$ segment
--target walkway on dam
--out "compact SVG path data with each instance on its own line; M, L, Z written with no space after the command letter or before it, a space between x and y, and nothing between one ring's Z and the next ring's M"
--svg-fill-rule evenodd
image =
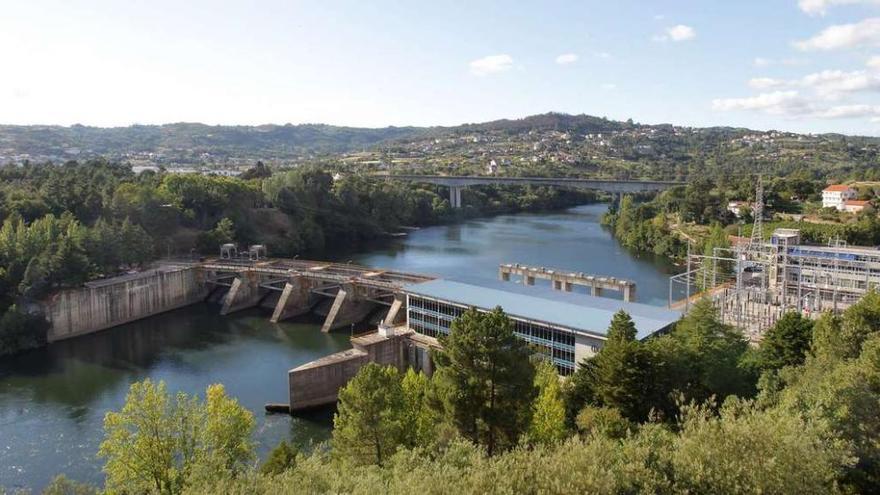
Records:
M211 271L235 273L248 272L282 277L296 275L327 282L356 284L361 286L381 289L398 290L406 285L430 281L437 277L397 271L377 269L358 265L309 260L289 259L264 259L256 261L237 259L210 258L198 261L186 260L164 260L159 263L164 265L200 268Z

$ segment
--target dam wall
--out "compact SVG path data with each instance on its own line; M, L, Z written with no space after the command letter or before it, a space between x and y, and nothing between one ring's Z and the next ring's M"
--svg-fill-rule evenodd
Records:
M90 333L200 302L208 295L208 288L200 269L189 267L161 267L153 270L87 283L83 288L64 290L52 295L44 304L44 310L50 325L46 340L52 342Z

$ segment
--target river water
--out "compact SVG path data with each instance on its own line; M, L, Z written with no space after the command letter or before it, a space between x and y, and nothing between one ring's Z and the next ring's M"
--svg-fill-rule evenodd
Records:
M43 349L0 360L0 487L41 489L60 472L76 480L100 484L102 461L95 456L102 437L102 419L107 410L121 408L130 383L147 378L165 381L169 390L203 394L207 384L223 383L229 393L254 412L257 421L256 438L261 457L283 438L305 446L328 439L333 410L326 410L295 417L263 414L264 403L287 401L287 369L349 347L348 332L321 334L318 321L270 323L264 311L251 310L220 318L216 306L197 305L87 336L61 342ZM497 279L498 263L515 262L627 278L637 282L637 301L658 305L666 304L668 275L673 267L661 260L634 256L619 246L598 223L606 205L593 204L553 213L507 215L424 229L338 258L371 266L452 277Z

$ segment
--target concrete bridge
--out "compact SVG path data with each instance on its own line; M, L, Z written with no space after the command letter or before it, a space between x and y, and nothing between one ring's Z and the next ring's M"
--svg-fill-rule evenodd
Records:
M557 178L531 177L461 176L417 175L386 175L385 179L411 182L435 184L450 187L450 202L453 208L458 208L462 207L461 190L466 187L477 185L533 185L588 190L596 190L616 194L661 191L684 183L679 182L599 179Z

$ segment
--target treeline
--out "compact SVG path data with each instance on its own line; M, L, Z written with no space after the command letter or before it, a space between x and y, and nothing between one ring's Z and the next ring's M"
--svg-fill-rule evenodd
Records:
M603 217L602 221L625 247L642 252L650 252L674 258L685 257L689 235L680 227L689 224L703 226L720 226L729 235L751 236L753 217L750 208L743 205L740 219L727 209L728 202L735 201L754 202L757 175L747 175L738 178L724 177L713 179L704 177L664 191L652 197L641 195L624 197L623 201L611 208ZM880 244L880 222L874 209L869 207L846 224L819 224L801 221L765 219L764 236L768 238L776 227L801 228L803 241L823 244L838 239L854 245L872 246ZM779 177L766 180L764 198L766 210L775 213L802 214L802 203L806 201L821 201L821 190L826 186L826 181L804 171L787 177ZM696 238L691 237L692 249L711 255L711 248L720 246L708 244L707 235ZM866 197L873 197L873 192L865 190Z
M719 322L711 303L703 300L667 334L638 342L633 322L624 311L614 315L605 345L596 355L583 361L575 375L561 382L548 362L514 335L511 323L499 308L489 314L470 310L454 322L451 334L441 339L444 349L435 353L436 371L432 377L371 363L341 390L331 441L307 453L283 441L258 469L254 469L253 416L215 386L209 388L204 402L184 396L172 397L161 384L134 383L124 409L107 415L100 455L105 458L106 490L112 493L594 493L803 493L873 493L880 482L880 295L872 292L840 316L825 315L814 322L789 312L769 330L760 346L752 349L738 332ZM93 489L59 477L46 493L88 493Z
M445 188L375 180L353 174L332 176L332 162L321 168L309 166L275 174L261 162L239 178L145 172L136 176L128 165L96 160L83 163L10 165L0 167L0 355L40 345L44 331L35 301L56 288L76 286L89 279L112 275L141 266L162 255L216 254L223 243L265 244L273 256L321 256L327 248L344 246L350 249L362 241L394 232L400 227L430 225L470 216L570 206L594 200L596 195L545 188L471 188L463 192L465 209L452 210Z

